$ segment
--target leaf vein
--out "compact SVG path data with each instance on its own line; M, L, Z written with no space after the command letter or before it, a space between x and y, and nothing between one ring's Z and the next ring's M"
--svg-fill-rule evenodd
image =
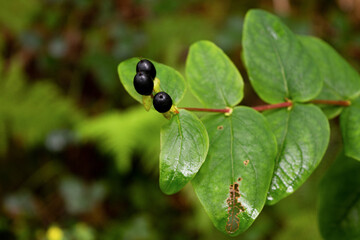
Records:
M169 183L170 186L171 184L174 180L177 175L178 171L177 172L179 165L180 159L182 151L183 137L181 126L180 119L178 115L176 119L176 120L178 124L179 133L180 137L180 148L178 160L176 163L176 167L175 167L173 176Z
M264 20L262 17L262 22L265 27L266 31L265 31L269 36L270 42L272 47L274 51L279 64L281 69L282 79L283 77L284 88L286 95L286 97L289 97L289 92L287 82L286 71L285 73L284 63L279 53L279 50L273 40L273 36L270 29L271 29Z

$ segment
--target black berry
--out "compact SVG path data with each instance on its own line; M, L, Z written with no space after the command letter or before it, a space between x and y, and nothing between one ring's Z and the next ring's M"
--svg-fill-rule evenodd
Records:
M140 94L143 95L150 95L152 92L154 87L154 83L152 78L151 77L151 76L146 73L142 72L139 72L135 75L133 83L136 91Z
M161 113L165 113L165 112L169 111L172 105L172 100L170 96L167 93L163 92L159 92L154 96L153 103L154 107L157 111Z
M139 61L136 67L136 72L144 72L148 74L153 78L151 79L155 79L156 75L156 70L152 62L148 60L144 59Z

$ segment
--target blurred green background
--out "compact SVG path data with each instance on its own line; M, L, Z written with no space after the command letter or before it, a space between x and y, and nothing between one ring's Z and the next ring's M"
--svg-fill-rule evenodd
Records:
M295 33L315 35L327 41L356 68L360 70L360 2L355 0L218 0L183 0L179 1L157 0L0 0L0 239L36 239L63 240L124 239L128 240L145 239L228 239L215 229L200 204L190 184L178 194L167 196L161 193L158 182L159 129L166 119L154 112L148 113L125 92L117 76L117 64L128 58L136 56L147 57L171 66L183 73L189 45L195 41L205 39L213 41L225 51L239 68L245 80L245 99L242 104L252 106L262 103L252 90L240 57L242 26L245 13L251 8L261 8L278 14ZM321 239L317 224L317 201L318 183L333 161L341 145L337 119L331 122L332 136L329 148L322 163L306 183L294 194L271 207L266 206L260 216L249 230L235 239ZM199 106L192 95L188 93L180 106Z

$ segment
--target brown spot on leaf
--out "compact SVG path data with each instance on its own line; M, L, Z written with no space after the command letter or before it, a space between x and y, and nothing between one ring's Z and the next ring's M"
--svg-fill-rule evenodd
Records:
M239 177L238 180L238 182L242 181L242 177Z
M223 130L223 126L221 125L216 128L219 130Z
M249 162L249 160L246 160L243 162L245 166L247 166Z
M228 220L226 226L226 231L230 234L234 233L238 230L240 222L240 220L239 216L241 212L245 211L245 209L242 205L239 200L240 197L239 184L238 182L234 182L234 184L231 184L229 190L229 197L227 198L228 212Z

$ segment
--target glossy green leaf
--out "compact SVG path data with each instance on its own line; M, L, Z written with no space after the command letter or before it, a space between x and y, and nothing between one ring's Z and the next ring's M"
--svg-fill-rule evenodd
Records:
M267 204L274 204L283 198L289 195L302 185L319 164L326 150L329 140L330 130L328 121L326 117L318 107L310 105L295 104L291 110L285 109L280 109L264 113L277 139L278 149L275 166L274 173L269 191Z
M177 192L187 184L196 174L205 160L209 146L209 140L207 132L203 124L194 114L184 110L180 110L178 114L172 117L168 123L162 127L160 141L161 141L160 164L160 187L163 192L167 194L172 194Z
M231 107L237 105L243 99L243 80L239 72L233 63L224 53L224 52L213 43L208 41L200 41L191 45L186 63L186 75L189 85L189 87L192 92L204 106L208 107L217 108Z
M320 39L314 37L304 36L298 36L303 45L316 61L316 65L320 72L324 83L322 90L316 99L335 100L347 100L352 99L360 95L360 76L349 63L348 63L329 45ZM333 118L341 113L343 107L339 106L334 106L324 105L320 107L329 118Z
M343 137L345 154L360 161L360 97L351 102L351 106L345 108L340 116L340 120L342 135Z
M185 93L186 88L186 84L184 79L181 74L172 68L162 64L152 61L156 69L157 73L156 77L160 80L160 87L161 91L167 92L171 97L174 103L177 104L183 97ZM135 99L142 104L142 95L138 94L135 89L133 85L133 80L136 73L136 66L139 61L139 58L132 58L121 62L118 66L118 72L121 82L128 93Z
M342 152L326 174L320 184L319 211L319 225L322 236L327 240L337 240L341 239L352 240L356 240L360 239L360 178L360 163L351 158L345 156L343 152Z
M261 10L250 10L247 14L245 18L243 37L244 58L251 84L256 92L265 102L272 103L282 102L287 98L295 101L302 102L310 100L316 97L321 90L322 82L316 65L311 57L306 51L298 39L276 16Z
M274 161L276 154L276 141L264 117L259 113L252 109L245 107L236 107L231 116L227 117L222 114L211 115L202 120L209 134L210 144L208 155L205 162L192 182L196 192L201 202L217 229L226 234L233 236L245 231L253 222L261 211L265 203L267 194L273 171Z

